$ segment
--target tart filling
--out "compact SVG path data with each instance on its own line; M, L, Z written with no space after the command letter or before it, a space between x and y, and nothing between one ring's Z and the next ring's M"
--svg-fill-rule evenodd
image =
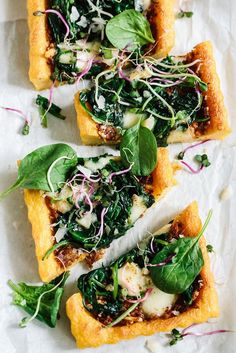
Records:
M131 168L125 168L120 158L109 155L105 155L98 157L84 159L80 158L74 171L66 182L61 187L57 192L44 192L43 195L46 199L47 204L52 213L55 244L46 255L46 258L53 250L63 264L67 265L66 261L68 253L68 249L74 248L74 252L91 254L100 249L107 248L113 240L124 235L143 214L155 201L152 191L148 184L147 178L140 178L133 175L130 171Z
M152 1L148 0L143 1L137 0L120 1L114 0L101 0L97 1L91 0L84 0L67 2L59 0L50 0L48 3L48 9L59 12L59 14L48 12L48 24L54 48L49 50L51 57L51 64L53 68L53 72L52 79L60 82L65 81L72 83L78 79L80 73L87 78L95 76L106 67L112 65L117 61L120 51L113 47L107 38L105 29L108 21L115 16L127 10L133 9L146 17L148 9L150 8ZM69 33L68 39L66 36L66 31L65 22ZM64 19L65 23L62 21L60 15Z
M81 292L83 300L83 305L89 313L106 327L121 326L158 318L166 319L177 316L194 306L204 284L200 272L204 262L195 274L193 281L182 291L173 289L164 291L158 288L158 282L155 278L155 267L162 267L172 266L175 262L175 256L167 258L157 264L155 262L155 258L167 247L172 246L181 239L188 239L175 227L173 227L171 222L157 233L151 236L142 242L135 248L128 252L106 267L102 267L80 277L78 281L78 287Z

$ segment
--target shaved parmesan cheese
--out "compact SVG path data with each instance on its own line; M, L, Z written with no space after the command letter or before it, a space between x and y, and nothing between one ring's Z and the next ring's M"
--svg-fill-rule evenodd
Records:
M86 28L88 24L88 21L85 16L82 15L80 20L76 23L79 27Z
M62 240L64 237L67 231L67 228L64 226L60 228L59 227L55 234L55 239L57 243L61 241L59 240Z
M156 340L158 339L152 338L151 338L147 340L146 339L145 346L148 350L151 353L161 353L161 350L160 349L162 348L161 344Z
M94 58L94 54L93 52L85 51L77 51L77 59L76 66L78 70L83 71L87 66L89 61Z
M121 287L127 289L127 294L133 296L137 296L146 289L146 277L142 274L142 270L135 263L131 263L127 262L126 264L121 267L118 271L118 282Z
M90 169L86 168L83 166L79 165L78 167L77 165L77 169L83 174L87 177L90 178L90 177L92 173Z
M133 204L131 208L131 212L129 217L128 219L128 223L131 224L135 223L136 220L144 213L147 208L147 207L144 202L142 197L139 196L135 194L132 197Z
M104 110L105 108L105 100L104 96L100 95L98 99L97 100L98 108Z
M75 62L75 58L73 53L71 52L67 52L69 53L64 53L60 55L59 60L60 63L65 64L71 64Z
M220 195L220 199L221 201L225 201L231 198L233 194L233 190L231 185L226 186L221 192Z
M169 294L161 291L161 290L154 286L153 285L153 290L149 296L142 304L142 309L146 315L147 317L162 316L165 312L167 310L171 308L176 301L177 299L177 295L173 294Z
M132 112L128 111L126 111L123 116L123 128L126 129L130 128L136 124L140 118L140 116Z
M84 216L80 218L76 218L76 222L83 227L87 229L89 229L92 223L96 222L97 221L97 217L96 214L92 213L89 213L89 212L82 215Z
M71 22L75 22L79 19L79 15L80 16L78 11L76 7L74 6L72 6L71 11L71 13L70 18Z

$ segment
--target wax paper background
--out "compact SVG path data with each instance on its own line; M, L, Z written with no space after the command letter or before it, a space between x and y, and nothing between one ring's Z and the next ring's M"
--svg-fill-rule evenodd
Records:
M155 208L150 209L143 219L124 237L113 243L106 256L104 262L118 256L144 236L146 231L151 231L162 225L195 198L199 202L201 217L205 217L209 208L213 208L214 214L206 233L207 241L214 246L215 251L211 256L212 264L220 300L221 312L220 318L195 330L236 329L235 307L236 283L235 252L236 248L235 237L236 232L235 199L236 172L235 159L235 94L236 46L235 42L236 18L236 4L234 0L192 0L183 2L181 6L186 10L193 10L194 16L190 19L184 19L176 21L177 38L174 52L179 54L189 50L198 42L210 39L214 45L218 71L220 76L233 131L232 135L223 142L210 142L198 149L199 153L206 150L213 165L198 175L192 175L183 170L176 176L178 183ZM34 101L36 94L28 79L28 36L26 18L26 0L0 0L0 105L16 107L28 113L32 120L31 133L24 137L19 133L23 123L19 116L0 110L0 189L2 190L15 180L17 171L16 161L34 149L44 144L63 142L72 144L81 156L95 155L111 150L107 147L93 148L81 146L73 105L73 96L77 88L73 86L65 86L55 90L54 101L62 107L67 117L66 122L51 118L48 129L41 128ZM0 204L0 350L4 353L76 352L75 343L69 331L69 322L65 314L65 302L69 295L76 292L76 278L87 269L81 264L74 269L66 288L61 311L61 316L56 329L50 329L35 321L25 329L20 329L17 324L24 314L19 309L10 305L11 295L6 283L9 278L18 281L38 282L37 266L34 254L34 246L21 191L16 191ZM166 335L153 335L150 343L159 342L156 352L180 352L184 353L199 352L218 353L216 352L235 353L236 341L236 334L227 333L203 338L187 338L176 346L168 348ZM125 341L115 346L104 346L95 350L85 350L85 352L113 353L146 352L144 345L147 338L141 337L131 341ZM218 195L228 184L233 188L233 195L228 201L222 201ZM170 146L172 158L182 149L183 145ZM189 161L196 151L188 155Z

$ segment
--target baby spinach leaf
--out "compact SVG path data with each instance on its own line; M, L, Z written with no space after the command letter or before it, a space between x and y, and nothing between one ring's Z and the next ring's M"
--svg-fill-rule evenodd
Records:
M188 237L180 238L176 241L164 247L153 259L152 264L156 264L163 263L167 257L174 253L175 255L172 259L172 261L162 266L151 267L150 270L152 280L157 287L166 293L177 294L183 293L193 282L201 270L204 262L201 250L198 242L209 222L213 211L210 211L203 227L197 237L192 238Z
M131 128L126 130L121 142L120 147L121 158L126 165L132 165L132 172L136 175L142 176L146 176L150 174L154 169L156 165L157 161L157 144L156 139L152 131L145 127L141 126L141 118L138 123Z
M31 189L49 191L53 188L57 190L62 182L65 182L70 172L77 165L77 158L76 153L69 145L63 144L54 144L45 146L39 148L27 155L21 162L18 171L18 177L15 183L2 193L0 195L0 201L11 192L20 187L27 189ZM50 176L48 176L49 168L50 170Z
M106 36L113 46L121 50L125 48L130 51L132 51L139 47L140 47L149 43L154 43L155 41L152 34L148 20L140 13L132 9L125 11L109 20L106 26Z
M69 272L65 272L64 274L60 276L50 283L39 286L35 286L29 285L23 282L18 283L18 285L9 280L8 284L13 291L13 299L12 304L21 307L25 311L33 317L29 318L25 318L21 321L20 326L25 327L27 323L36 318L50 327L55 327L58 316L59 311L65 283L69 275Z
M50 114L55 117L59 119L65 120L66 118L65 116L61 114L61 108L56 105L53 102L50 106L49 100L47 98L40 95L38 95L36 99L36 104L38 105L39 109L40 116L41 120L41 125L46 128L47 128L47 115Z

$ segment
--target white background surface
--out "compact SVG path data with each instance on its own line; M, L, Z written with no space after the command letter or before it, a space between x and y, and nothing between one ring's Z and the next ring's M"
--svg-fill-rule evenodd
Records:
M207 150L212 165L198 175L191 175L185 171L177 174L178 185L154 208L148 211L145 217L124 237L113 243L106 257L105 262L112 256L117 257L127 249L135 245L138 239L142 238L147 230L151 231L163 224L194 199L199 200L200 212L203 220L211 206L215 212L206 233L207 241L214 246L215 252L211 257L220 300L221 312L220 318L209 324L199 326L196 331L217 329L236 329L235 306L236 273L235 258L236 249L235 236L236 232L235 199L236 174L235 157L236 148L235 141L235 132L224 142L211 142L193 151L193 155ZM54 102L62 107L67 117L65 122L51 117L48 130L41 128L34 101L36 94L28 79L28 36L26 18L25 0L0 0L0 105L19 108L31 115L32 123L30 134L24 137L20 133L23 122L19 116L0 110L0 189L2 190L15 180L17 172L16 161L34 149L45 144L63 142L72 144L81 156L103 153L110 149L103 147L94 149L81 146L73 105L73 96L76 91L76 86L65 86L55 90ZM9 278L15 281L38 282L37 266L34 254L34 246L21 191L16 191L0 204L0 349L2 353L15 353L76 352L75 344L69 330L69 322L65 314L65 302L70 294L76 292L76 278L86 270L81 264L74 269L66 289L61 310L61 316L56 329L50 329L36 321L23 330L16 325L24 315L18 308L10 305L11 295L6 283ZM183 8L193 10L194 16L190 19L183 19L176 22L177 37L175 53L183 53L189 50L200 41L210 39L214 45L218 68L233 131L236 127L235 119L236 63L236 4L234 0L190 0L183 3ZM159 342L156 352L175 352L188 353L197 352L232 353L236 351L236 334L227 333L203 338L187 338L173 347L167 347L166 335L154 335L150 340L155 343ZM84 352L112 353L131 352L143 353L147 351L144 345L147 338L141 337L131 341L125 341L115 346L105 346L96 350L85 350ZM224 202L220 200L219 195L226 185L232 185L234 192L232 198ZM173 157L182 149L182 145L169 146ZM191 152L188 156L191 162Z

